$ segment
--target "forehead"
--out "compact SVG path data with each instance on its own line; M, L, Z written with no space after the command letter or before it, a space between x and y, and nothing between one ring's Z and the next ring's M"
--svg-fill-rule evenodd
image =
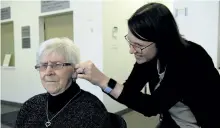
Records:
M132 34L130 30L129 29L127 37L129 41L130 41L136 44L146 46L144 45L149 45L151 42L141 40L136 37Z
M60 54L53 52L51 53L46 53L41 56L40 62L43 63L50 62L54 63L59 62L65 62L65 60L64 56L63 56Z

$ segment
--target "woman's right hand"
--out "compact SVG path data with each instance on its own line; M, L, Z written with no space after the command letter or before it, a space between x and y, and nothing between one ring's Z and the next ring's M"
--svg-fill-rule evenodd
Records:
M77 76L78 78L85 79L92 83L92 84L100 86L102 89L106 87L108 82L110 78L109 78L96 67L93 62L89 61L85 61L87 62L81 62L83 63L76 64L75 68L78 75Z

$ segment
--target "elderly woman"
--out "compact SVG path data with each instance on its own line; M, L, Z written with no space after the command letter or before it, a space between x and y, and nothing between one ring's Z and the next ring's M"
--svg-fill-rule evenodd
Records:
M26 101L23 105L18 114L16 123L16 127L55 127L59 128L72 127L72 128L77 127L77 128L84 127L112 127L114 123L111 123L110 119L109 114L106 109L102 102L95 96L90 93L83 90L79 87L75 81L76 76L74 68L74 64L79 63L79 50L75 44L71 40L67 38L53 38L42 43L39 50L38 55L37 64L34 68L39 71L42 84L45 89L46 89L47 93L40 94L33 97Z

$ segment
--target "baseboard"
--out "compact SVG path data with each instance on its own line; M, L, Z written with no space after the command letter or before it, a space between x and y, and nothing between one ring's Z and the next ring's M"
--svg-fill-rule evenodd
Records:
M116 114L121 116L127 113L132 111L133 110L129 108L125 108L127 109L124 109L115 113Z
M23 104L22 103L12 102L11 101L1 100L1 104L3 104L16 107L20 108Z

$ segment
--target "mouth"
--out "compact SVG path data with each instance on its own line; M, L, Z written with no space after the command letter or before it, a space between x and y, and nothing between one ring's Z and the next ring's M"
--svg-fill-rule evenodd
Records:
M141 58L143 56L139 55L135 55L136 58Z
M46 81L44 82L48 82L51 83L49 82L53 83L54 82L58 82L56 81Z

